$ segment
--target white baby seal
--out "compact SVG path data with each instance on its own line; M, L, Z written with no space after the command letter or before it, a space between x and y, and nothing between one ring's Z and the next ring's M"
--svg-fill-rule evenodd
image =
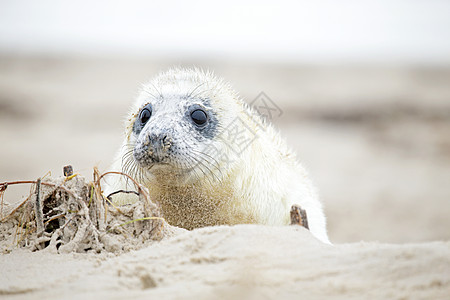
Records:
M297 161L296 156L270 124L265 121L250 107L244 103L230 86L210 73L195 69L172 69L159 75L143 87L133 106L125 123L125 138L111 169L125 172L149 189L151 199L159 204L163 215L169 224L189 229L212 225L248 223L271 225L284 225L290 223L290 209L293 204L298 204L307 212L310 232L321 241L329 243L326 228L326 220L314 187L306 172ZM104 193L108 194L118 190L131 189L120 176L108 178ZM127 200L127 194L116 194L115 202L122 203Z

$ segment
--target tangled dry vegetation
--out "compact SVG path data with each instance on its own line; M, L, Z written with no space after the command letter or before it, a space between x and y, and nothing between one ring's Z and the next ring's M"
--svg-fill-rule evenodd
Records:
M138 192L122 191L117 192L134 193L138 199L134 204L118 207L102 194L100 182L104 176L115 172L100 174L97 168L94 168L94 180L88 183L83 176L71 173L71 168L65 167L65 175L58 178L45 178L34 181L21 181L0 183L1 208L0 213L0 246L3 253L7 253L16 248L26 248L33 251L44 250L56 253L83 252L111 252L118 253L140 248L151 242L172 234L180 229L171 226L165 222L160 213L158 206L151 202L146 188L140 185L130 178L134 183ZM7 205L4 198L7 188L16 184L33 184L32 191L25 200L14 205ZM116 172L116 176L128 176L122 173Z

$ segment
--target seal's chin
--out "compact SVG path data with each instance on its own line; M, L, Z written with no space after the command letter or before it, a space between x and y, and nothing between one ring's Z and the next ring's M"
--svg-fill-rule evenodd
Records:
M151 183L165 182L165 185L170 182L170 185L177 186L191 184L198 180L198 176L195 171L191 168L187 168L180 164L168 162L162 162L142 163L137 160L139 167L142 171L143 178Z
M135 160L136 164L138 165L141 170L150 175L154 173L169 172L173 172L174 167L170 163L164 162L156 162L152 160L144 160L146 161Z

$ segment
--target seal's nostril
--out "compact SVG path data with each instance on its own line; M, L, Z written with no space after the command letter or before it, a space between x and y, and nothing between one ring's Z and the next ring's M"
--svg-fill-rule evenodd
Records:
M170 138L166 135L164 135L161 140L161 145L164 150L168 150L171 147L172 143L172 139Z
M171 140L167 135L163 135L165 136L162 138L162 143L165 145L170 144Z
M153 134L149 134L145 142L144 143L145 146L150 146L150 148L152 148L156 151L167 151L172 145L172 139L165 133L159 134L151 133Z

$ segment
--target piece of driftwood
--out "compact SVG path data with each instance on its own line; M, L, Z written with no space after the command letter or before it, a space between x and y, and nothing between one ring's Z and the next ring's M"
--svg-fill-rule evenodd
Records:
M291 206L290 215L291 221L291 225L299 225L304 227L307 229L309 229L308 221L306 211L303 209L298 205L295 204Z

